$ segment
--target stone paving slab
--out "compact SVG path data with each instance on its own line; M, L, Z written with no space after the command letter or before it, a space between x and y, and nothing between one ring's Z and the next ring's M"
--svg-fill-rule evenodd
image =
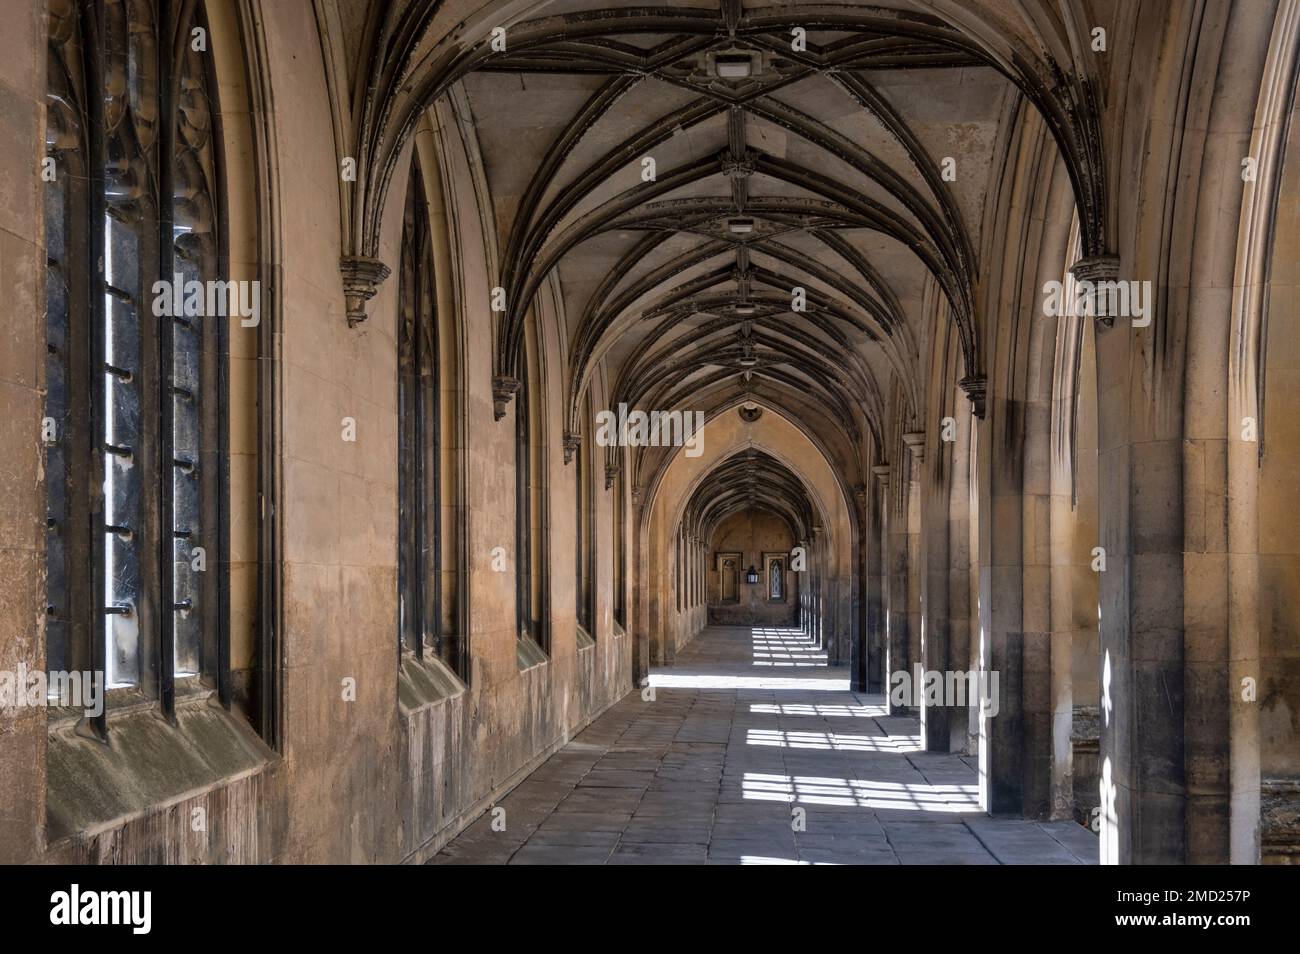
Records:
M497 803L506 810L504 831L494 831L489 814L475 821L430 862L440 864L1096 864L1097 836L1078 824L989 817L978 809L977 758L921 751L917 718L885 716L884 698L849 692L846 670L827 666L824 654L798 633L774 629L709 628L680 654L674 667L653 673L654 703L634 693L623 699Z

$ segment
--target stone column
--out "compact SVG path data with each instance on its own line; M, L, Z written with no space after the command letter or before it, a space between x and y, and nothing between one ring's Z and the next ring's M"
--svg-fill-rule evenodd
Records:
M867 581L868 577L867 554L869 536L867 515L869 494L866 485L859 485L854 492L858 528L854 548L854 584L852 588L850 643L849 651L850 673L850 690L856 692L867 692L869 679L867 607Z
M885 661L886 620L885 615L885 559L884 516L888 501L889 464L880 464L872 468L874 479L866 494L867 507L865 524L866 528L867 569L866 586L866 613L867 691L873 693L888 691Z
M891 473L885 489L887 516L883 531L887 546L886 613L886 654L885 687L887 694L891 688L890 681L896 672L910 672L908 600L908 574L907 465L905 460L898 473ZM887 702L890 715L905 715L911 712L911 698L909 694L899 705L892 698Z
M979 713L980 806L990 814L1022 813L1025 770L1022 703L1022 561L1021 440L1007 438L1002 431L1018 418L1018 410L1000 395L990 399L990 413L978 424L979 508L979 622L982 633L979 664L982 679L997 678L996 709L986 705Z
M827 556L825 552L824 539L821 528L814 525L811 529L812 537L812 551L815 555L813 570L813 620L814 640L816 647L830 651L826 641L826 618L828 610L825 588L828 575L824 565Z
M647 516L642 510L640 489L635 487L631 491L629 529L633 547L631 601L629 608L629 628L633 634L632 671L633 685L638 687L647 684L650 670L651 619L650 604L651 597L649 532L645 524Z
M1050 624L1048 617L1050 558L1047 546L1050 508L1049 448L1051 396L1043 381L1034 381L1023 391L999 381L988 398L988 416L978 426L979 486L981 667L990 689L996 677L997 693L980 716L980 761L982 806L992 813L1014 813L1036 818L1048 818L1051 808L1052 738Z
M924 623L920 628L920 662L925 673L937 672L941 680L950 668L949 567L949 488L943 476L951 467L944 467L942 459L936 459L930 473L925 473L923 466L923 444L917 444L916 469L919 473L922 514L919 563ZM927 751L947 753L950 749L950 724L953 717L942 694L937 698L927 698L924 682L917 690L921 700L920 711L921 741ZM940 444L935 453L944 451L946 445Z
M921 640L923 630L922 595L924 577L921 528L923 507L924 431L904 432L902 438L910 453L906 491L906 550L907 572L906 581L907 645L907 657L912 667L923 660ZM921 687L914 684L914 691L919 692Z
M797 622L800 632L805 635L811 635L810 615L809 611L811 576L807 569L813 558L809 542L802 538L795 541L795 546L802 549L805 555L805 569L796 573L798 591L797 608Z
M1126 323L1107 330L1097 325L1099 416L1099 510L1106 569L1101 574L1101 715L1100 738L1101 856L1103 863L1184 863L1187 843L1186 733L1186 648L1184 644L1183 487L1184 443L1179 416L1157 414L1145 389L1136 332Z
M940 445L950 457L948 463L949 479L944 482L947 513L946 527L947 557L945 565L947 583L947 665L952 670L966 672L978 669L978 658L972 658L971 593L971 523L970 446L972 421L968 418L967 425L957 428L957 441ZM953 708L949 713L949 752L975 753L971 746L971 713L978 710L978 700L967 696L966 705Z

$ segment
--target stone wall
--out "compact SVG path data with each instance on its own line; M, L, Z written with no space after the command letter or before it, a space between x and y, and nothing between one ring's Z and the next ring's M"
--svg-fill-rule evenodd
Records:
M5 306L0 309L0 582L0 670L14 672L22 662L36 670L44 666L44 511L40 431L44 397L44 274L43 187L37 171L44 153L45 27L42 5L29 4L9 12L0 42L0 132L6 145L0 155L0 291ZM46 737L44 712L38 708L0 709L0 863L14 863L38 857L43 848Z
M768 513L740 512L723 521L716 530L710 544L708 621L712 624L787 627L799 625L800 573L787 569L785 576L787 592L782 602L769 601L764 555L775 552L787 554L796 546L790 529L780 518ZM724 601L721 595L717 556L727 552L741 553L736 602ZM759 578L757 584L746 584L744 574L751 565L757 569Z

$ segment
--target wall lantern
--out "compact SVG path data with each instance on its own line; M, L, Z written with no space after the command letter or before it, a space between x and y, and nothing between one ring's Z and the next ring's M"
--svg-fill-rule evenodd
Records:
M754 565L752 563L746 572L746 584L757 584L758 580L758 573Z

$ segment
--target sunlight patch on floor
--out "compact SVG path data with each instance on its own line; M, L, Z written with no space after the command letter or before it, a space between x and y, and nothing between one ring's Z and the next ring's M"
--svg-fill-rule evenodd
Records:
M796 716L874 718L888 716L887 708L883 705L840 705L812 703L777 704L775 703L759 703L750 705L749 709L750 713Z
M747 800L774 801L810 805L956 813L975 813L979 811L977 785L936 785L837 778L746 773L741 787Z
M835 751L898 753L922 751L919 736L892 735L887 736L851 735L825 732L793 731L754 728L747 730L746 744L753 745L803 749L817 749Z
M811 692L831 691L836 692L847 692L849 688L849 678L810 679L797 677L763 676L734 676L722 674L695 674L675 673L671 670L652 673L649 677L650 685L659 688L700 689L720 689L724 690L747 689L799 690Z

